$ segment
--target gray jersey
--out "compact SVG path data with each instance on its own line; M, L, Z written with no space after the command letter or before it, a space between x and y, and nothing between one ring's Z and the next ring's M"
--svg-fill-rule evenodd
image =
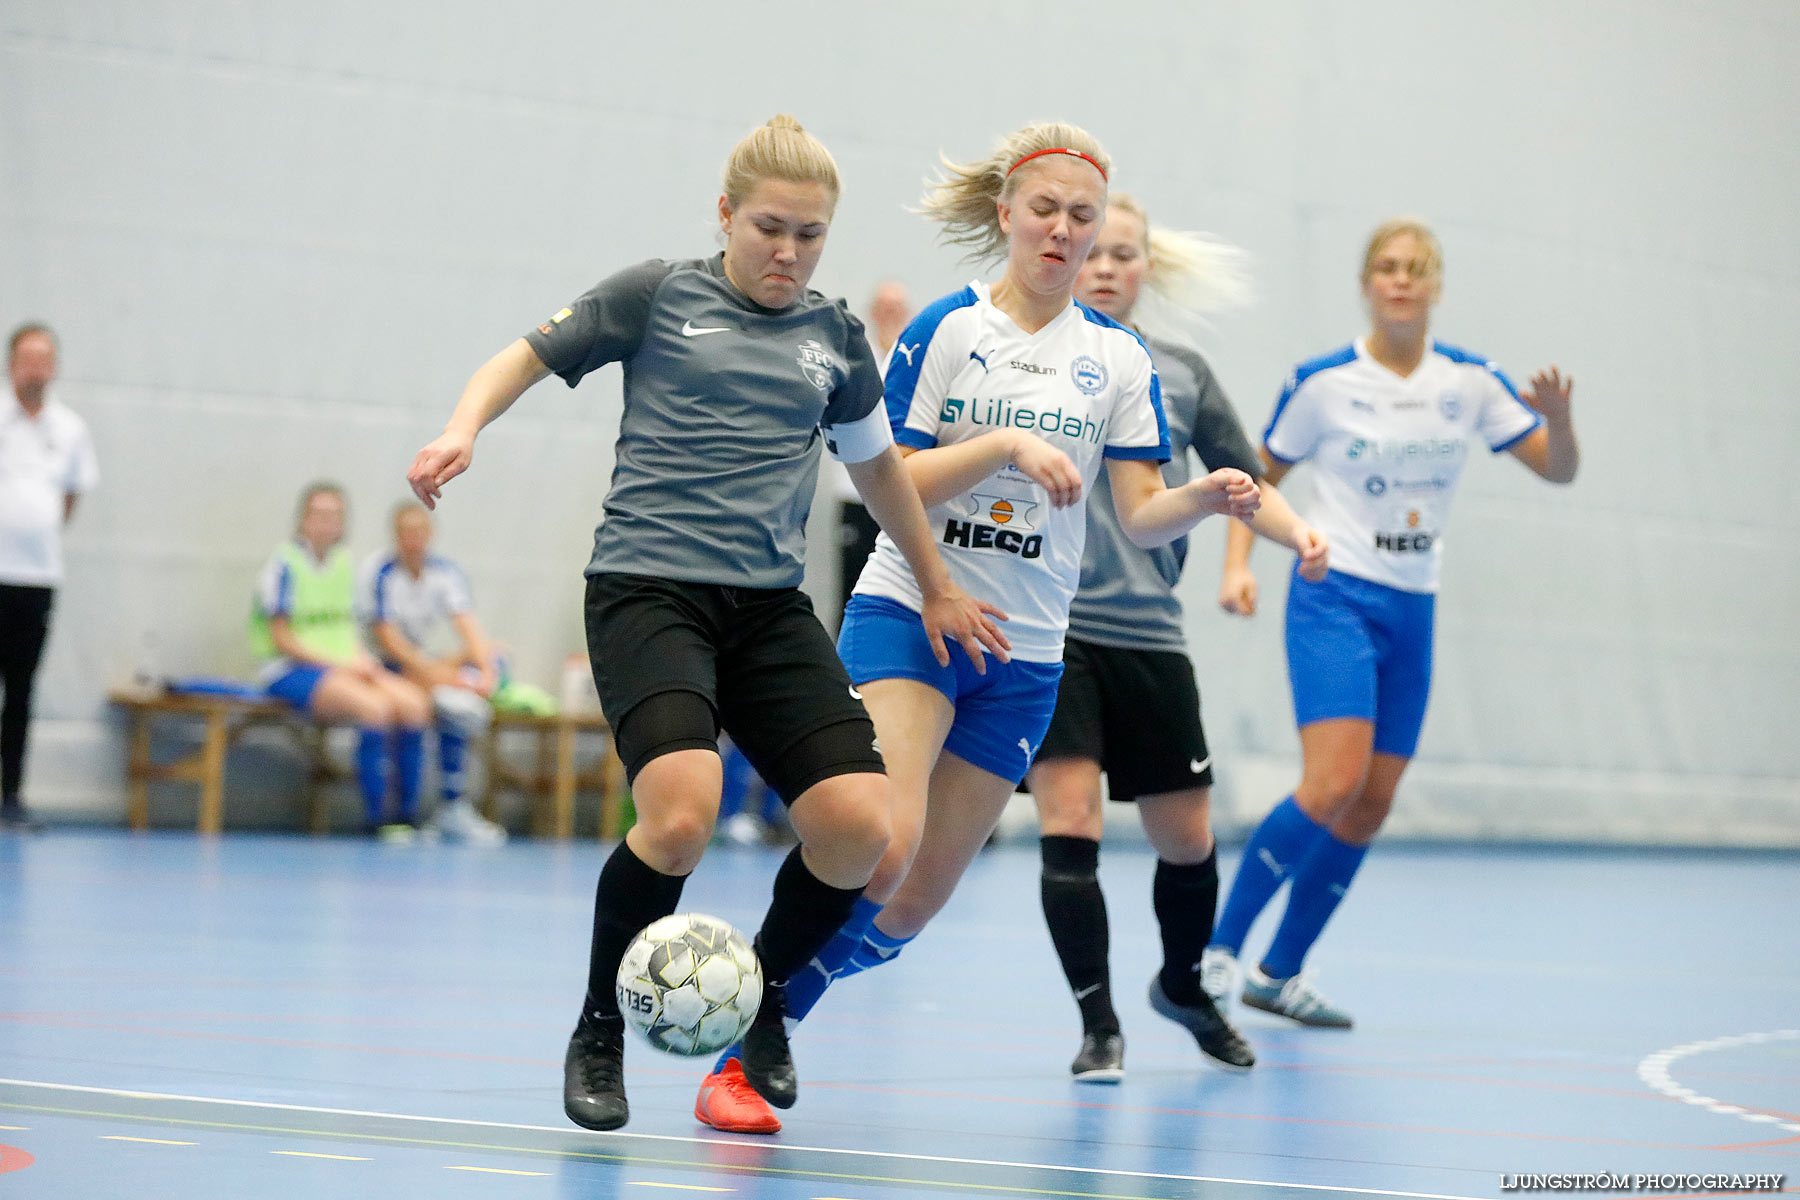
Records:
M1108 479L1104 473L1097 480L1088 504L1087 531L1079 587L1070 611L1069 636L1111 647L1186 652L1181 606L1173 591L1181 573L1188 545L1185 537L1149 552L1133 545L1125 535L1114 507ZM1172 459L1162 467L1165 483L1176 488L1191 479L1189 450L1196 452L1208 470L1231 466L1260 478L1263 469L1230 403L1203 357L1185 344L1146 338L1161 385Z
M652 261L618 272L524 336L540 359L572 387L586 374L614 360L624 364L624 402L613 473L587 574L618 572L684 581L761 588L798 586L803 576L804 528L815 486L821 446L835 430L861 429L867 417L883 427L881 379L860 324L842 304L810 290L785 310L766 309L749 300L724 277L722 255L702 260Z

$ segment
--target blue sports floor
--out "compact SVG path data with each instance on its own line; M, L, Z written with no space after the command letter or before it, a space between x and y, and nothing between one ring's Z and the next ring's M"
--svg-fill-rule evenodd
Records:
M55 832L0 839L0 1199L418 1197L511 1200L707 1195L772 1198L1085 1197L1501 1196L1506 1176L1540 1173L1778 1174L1800 1189L1800 858L1777 855L1378 847L1314 957L1324 990L1359 1018L1353 1032L1306 1031L1237 1010L1261 1061L1242 1077L1204 1069L1187 1034L1151 1014L1141 992L1157 960L1146 851L1108 849L1102 868L1112 911L1114 983L1129 1043L1125 1083L1109 1089L1069 1082L1078 1024L1038 915L1036 850L1004 848L981 857L948 912L895 964L835 988L796 1039L802 1098L774 1139L714 1135L690 1116L702 1065L630 1046L631 1125L619 1134L585 1133L560 1112L560 1061L584 982L591 898L603 847L522 843L497 850L299 838ZM755 928L780 852L713 848L682 904ZM1717 1192L1678 1181L1668 1195Z

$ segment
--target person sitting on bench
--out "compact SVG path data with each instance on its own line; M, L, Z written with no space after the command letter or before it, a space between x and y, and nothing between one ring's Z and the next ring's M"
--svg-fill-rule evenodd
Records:
M361 731L356 758L356 773L365 808L366 832L397 840L409 839L416 829L424 730L431 716L431 701L424 689L384 666L360 646L354 612L354 580L349 555L339 544L345 534L347 506L343 490L337 484L319 481L302 492L295 535L277 547L262 570L254 599L251 623L251 644L262 664L258 679L268 693L320 721L353 723ZM399 798L398 823L385 818L390 757L396 768Z
M370 647L387 668L424 689L432 699L438 740L443 803L433 818L433 825L444 837L480 844L496 844L506 841L505 829L479 816L465 797L467 745L487 727L493 714L489 701L499 681L494 651L474 613L471 593L464 573L453 562L430 551L435 527L425 506L410 500L397 505L393 514L393 547L371 555L362 565L358 586L359 615Z

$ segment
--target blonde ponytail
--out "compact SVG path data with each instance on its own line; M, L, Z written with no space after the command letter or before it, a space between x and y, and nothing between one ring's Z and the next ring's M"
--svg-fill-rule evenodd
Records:
M1145 249L1149 265L1132 321L1170 333L1191 322L1191 318L1243 307L1251 298L1247 251L1204 233L1174 230L1153 224L1144 208L1128 193L1114 192L1108 205L1136 216L1147 232Z
M1093 136L1072 124L1042 123L1024 127L1008 136L985 158L960 164L940 154L941 174L929 181L918 211L943 226L942 241L969 248L968 258L978 260L996 259L1005 253L1006 239L1000 228L996 203L1012 198L1020 178L1014 171L1026 159L1044 152L1066 152L1091 162L1105 178L1111 174L1111 159Z
M782 112L755 129L736 145L729 156L722 175L722 190L730 207L736 211L760 180L772 178L798 183L818 183L826 188L833 210L840 194L840 183L835 161L827 149L792 116Z

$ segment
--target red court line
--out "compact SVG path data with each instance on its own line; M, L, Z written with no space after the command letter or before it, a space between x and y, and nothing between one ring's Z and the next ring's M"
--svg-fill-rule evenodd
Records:
M1172 1108L1119 1105L1029 1097L972 1095L967 1093L838 1082L816 1082L808 1086L819 1089L1045 1107L1086 1109L1297 1124L1342 1128L1644 1148L1697 1150L1705 1147L1678 1144L1487 1130L1476 1130ZM368 1046L227 1033L49 1020L35 1023L173 1038L182 1038L292 1048L556 1068L558 1061L451 1051ZM644 1073L688 1079L696 1078L694 1069L644 1068ZM1677 1102L1653 1093L1631 1093L1632 1097ZM16 1014L0 1014L0 1019L16 1018Z
M323 1051L359 1053L389 1056L561 1068L561 1061L441 1050L325 1042L258 1035L176 1029L51 1019L28 1020L19 1022L74 1029L89 1029L175 1039L189 1039ZM695 1070L684 1071L671 1068L634 1068L639 1073L668 1075L683 1078L699 1078ZM19 1014L0 1013L0 1020L18 1020Z
M0 1020L40 1021L145 1021L266 1022L280 1024L315 1024L413 1028L546 1030L566 1028L567 1022L535 1021L507 1021L461 1018L427 1019L409 1016L361 1016L346 1014L278 1013L236 1013L184 1011L87 1011L41 1010L0 1013Z
M1508 1079L1496 1076L1454 1075L1358 1066L1331 1066L1311 1064L1266 1063L1259 1059L1258 1067L1266 1065L1275 1070L1329 1074L1343 1074L1470 1084L1485 1086L1520 1088L1666 1102L1677 1102L1672 1098L1647 1089L1634 1090L1593 1087L1582 1085Z
M102 969L68 968L62 974L110 979L126 978L141 985L153 982L187 986L248 987L364 995L429 995L435 998L519 996L521 992L493 992L454 987L399 985L372 988L352 983L336 984L310 980L283 980L223 978L201 980L186 976L146 976ZM1309 1055L1388 1063L1403 1060L1432 1064L1457 1064L1522 1069L1635 1075L1636 1064L1572 1063L1541 1058L1438 1054L1384 1048L1327 1046L1322 1040L1308 1046ZM406 1019L294 1014L207 1014L206 1019L257 1020L379 1025L385 1021L412 1026L532 1029L561 1027L555 1022L419 1021ZM911 1019L832 1014L816 1018L807 1028L817 1030L809 1038L820 1041L852 1041L862 1035L826 1033L833 1025L918 1029ZM1041 1031L1048 1037L1067 1033L1065 1026L1022 1027L1012 1024L963 1021L936 1023L973 1034L988 1029L1010 1033ZM1800 1084L1799 1078L1692 1069L1682 1077L1773 1084ZM83 1017L181 1019L198 1015L187 1011L164 1014L125 1013L62 1014ZM1258 1061L1269 1068L1299 1070L1355 1070L1273 1059L1264 1054ZM963 1044L987 1050L1000 1044L989 1038L965 1043L939 1038L932 1043L943 1048ZM1480 1077L1422 1074L1410 1077L1447 1081L1506 1082ZM31 974L39 978L59 972L28 972L24 969L0 967L0 976ZM1571 1087L1575 1086L1512 1081L1512 1086ZM1006 1046L1036 1049L1036 1043L1006 1042ZM532 993L542 1002L552 1002L548 992ZM559 1004L567 998L558 992L553 1001ZM1640 1095L1635 1090L1615 1095Z
M113 1021L92 1021L48 1014L0 1013L0 1019L55 1027L93 1029L168 1038L186 1037L317 1050L441 1058L451 1060L536 1065L545 1065L547 1060L447 1051L335 1043L257 1035L175 1029L123 1024ZM1481 1076L1467 1076L1391 1070L1370 1067L1267 1063L1267 1069L1305 1073L1338 1074L1570 1093L1669 1103L1680 1102L1652 1091L1593 1088L1588 1086Z
M543 1067L557 1066L553 1060L452 1051L328 1042L258 1035L150 1027L35 1013L0 1013L0 1020L171 1038L185 1038L299 1049ZM978 1099L996 1103L1021 1103L1167 1114L1281 1121L1406 1132L1570 1142L1580 1144L1692 1149L1704 1148L1671 1144L1496 1131L1466 1130L1157 1108L1137 1108L1082 1102L1054 1101L1009 1097L970 1097L965 1094L845 1083L818 1083L816 1087L945 1098ZM1542 1082L1359 1067L1263 1062L1268 1069L1394 1078L1553 1091L1679 1104L1679 1100L1649 1091L1628 1091ZM1765 1143L1704 1147L1711 1150L1755 1149L1792 1143L1800 1139L1788 1138ZM691 1070L652 1067L633 1069L683 1079L692 1074ZM349 1022L381 1023L383 1018L342 1018ZM1770 1113L1794 1121L1788 1113Z
M1794 1146L1800 1149L1800 1135L1791 1135L1787 1137L1765 1141L1712 1146L1707 1149L1722 1151L1747 1150L1756 1150L1781 1146ZM1770 1114L1782 1116L1790 1122L1800 1123L1800 1118L1784 1114Z
M1061 1108L1080 1108L1154 1115L1185 1116L1354 1129L1568 1143L1573 1144L1681 1150L1699 1150L1707 1148L1693 1145L1490 1130L1477 1130L1330 1119L1150 1106L1123 1105L1086 1101L1072 1101L1027 1097L996 1096L934 1090L835 1082L809 1082L808 1088L865 1092L973 1102Z

